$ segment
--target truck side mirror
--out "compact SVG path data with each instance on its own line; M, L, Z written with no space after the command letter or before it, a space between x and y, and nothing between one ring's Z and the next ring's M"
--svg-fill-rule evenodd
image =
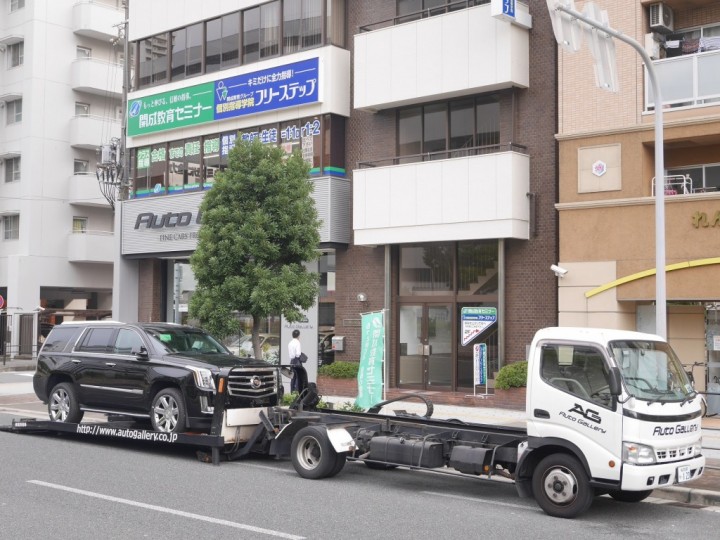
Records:
M617 367L611 367L609 375L609 391L612 396L620 396L622 392L622 379L620 369Z

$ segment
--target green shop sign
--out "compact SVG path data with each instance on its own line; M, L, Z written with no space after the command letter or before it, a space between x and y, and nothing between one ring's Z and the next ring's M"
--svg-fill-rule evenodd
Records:
M210 82L182 89L140 98L134 99L129 103L128 116L128 136L143 135L160 131L181 128L214 120L214 83Z

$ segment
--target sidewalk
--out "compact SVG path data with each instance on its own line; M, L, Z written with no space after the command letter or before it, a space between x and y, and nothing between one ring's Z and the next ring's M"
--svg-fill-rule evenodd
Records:
M682 485L654 490L652 497L703 506L720 506L720 459L708 458L705 470L702 477ZM484 407L469 407L437 404L433 404L432 419L457 419L480 424L498 424L513 427L525 427L525 411ZM382 414L391 414L395 410L402 410L422 416L426 414L426 406L418 400L391 403L383 409ZM27 371L34 371L36 363L34 359L17 357L12 360L8 358L4 366L0 358L0 372ZM351 406L355 397L335 396L323 396L323 400L337 408L344 405ZM703 430L720 430L720 416L702 419Z

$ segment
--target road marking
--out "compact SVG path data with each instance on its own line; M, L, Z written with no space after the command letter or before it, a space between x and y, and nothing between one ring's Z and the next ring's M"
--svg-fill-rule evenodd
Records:
M234 522L201 515L148 504L78 489L37 480L28 480L28 483L65 491L77 494L136 507L179 516L206 522L268 535L280 538L284 538L292 540L303 540L304 537Z
M484 503L501 506L525 510L533 510L533 508L527 506L510 503L505 503L492 500L472 497L468 497L455 495L444 493L428 491L422 491L422 493L431 495L436 496L468 501L476 503Z

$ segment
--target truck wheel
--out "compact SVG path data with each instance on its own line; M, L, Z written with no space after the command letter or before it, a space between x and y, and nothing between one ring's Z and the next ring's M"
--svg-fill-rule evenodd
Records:
M49 417L51 421L67 423L78 423L83 419L84 411L80 410L78 401L75 390L71 383L58 383L52 390L48 402L48 409Z
M151 406L150 415L152 426L155 431L167 433L175 433L184 431L186 423L186 411L183 399L181 394L176 388L166 388L159 391L154 398Z
M331 476L337 464L337 453L332 446L325 430L315 426L307 426L299 431L294 437L291 446L291 458L294 468L301 477L309 479L319 479Z
M587 510L593 501L594 491L590 485L585 471L581 464L575 457L565 454L552 454L540 461L533 474L533 492L538 505L548 514L555 517L568 518L574 518Z
M346 462L347 457L347 453L341 452L343 453L337 453L337 458L334 466L331 472L327 477L333 477L339 473L343 469Z
M614 491L610 491L609 493L611 497L617 501L621 502L636 503L644 500L651 495L653 490L637 491L629 491L618 490Z

